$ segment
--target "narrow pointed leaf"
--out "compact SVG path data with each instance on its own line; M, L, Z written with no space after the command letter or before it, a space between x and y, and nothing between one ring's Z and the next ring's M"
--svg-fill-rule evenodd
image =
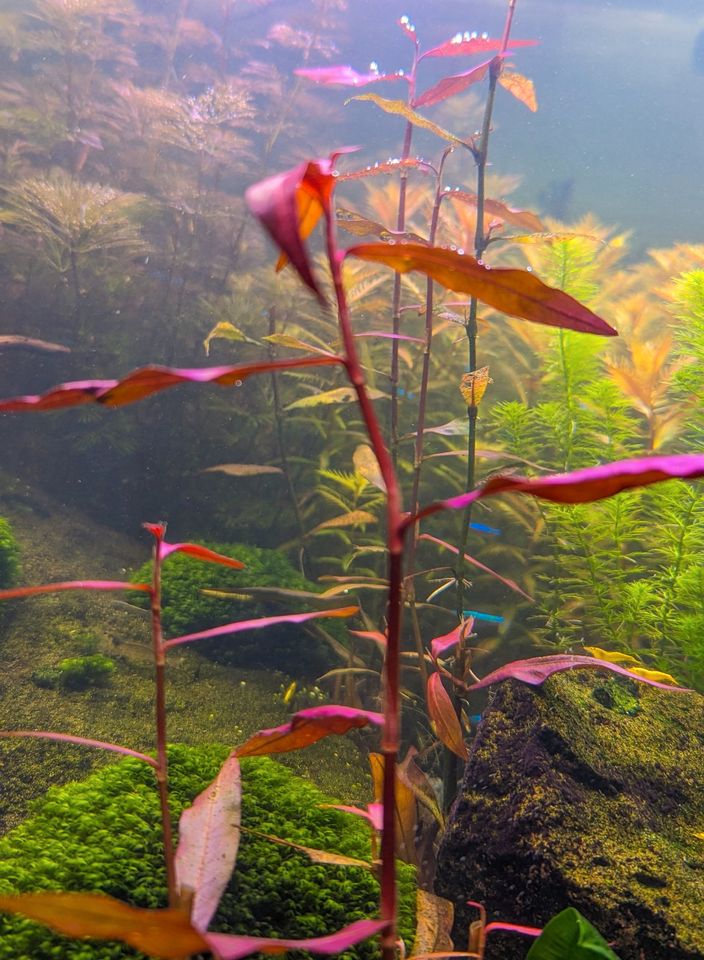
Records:
M204 473L213 472L217 472L236 477L245 477L256 476L266 474L282 474L283 472L281 468L275 466L252 464L221 464L203 470Z
M349 65L331 65L320 67L295 69L294 74L320 85L333 86L349 86L358 87L381 81L390 81L402 79L402 75L396 74L383 74L373 71L361 75Z
M175 859L177 881L181 891L192 891L191 920L197 930L206 931L234 869L240 837L241 803L242 797L240 767L237 757L232 753L224 763L214 781L197 796L192 806L184 810L179 821L179 839Z
M165 641L163 645L165 649L193 641L229 635L252 630L261 629L285 623L300 624L312 619L327 618L343 618L353 616L360 610L357 606L346 606L346 607L293 614L289 614L259 618L243 621L238 621L195 633L181 636Z
M104 581L78 580L52 583L52 584L12 588L0 591L0 601L36 595L72 590L100 590L109 591L118 590L150 592L150 586L146 584L140 584L118 581Z
M488 60L465 72L445 77L417 97L413 102L413 108L434 105L462 92L470 86L484 79L493 60Z
M383 825L383 805L379 803L370 803L366 810L355 806L339 804L319 804L323 808L328 808L335 809L339 811L352 814L365 819L376 831L381 832Z
M0 351L4 351L8 348L14 348L22 350L31 351L53 353L67 353L72 352L70 348L64 345L31 338L20 335L0 335Z
M160 545L160 553L163 560L173 553L179 552L203 561L208 562L215 563L237 569L243 569L246 565L240 561L211 550L201 545L190 543L182 543L172 544L162 541Z
M499 931L512 932L527 936L538 937L542 932L542 928L497 921L487 924L484 928L485 935L495 931Z
M400 100L390 100L371 93L351 97L346 103L355 100L370 101L374 103L385 112L401 116L414 125L433 133L441 139L459 146L467 147L468 143L414 111L404 102Z
M155 366L146 367L133 371L121 380L100 380L78 381L61 384L40 395L20 396L0 401L0 412L17 412L27 410L46 411L66 408L94 402L111 407L121 406L138 401L162 390L185 383L212 383L224 386L238 386L250 375L274 371L343 364L343 358L330 354L323 356L281 359L230 366L184 369Z
M382 174L396 173L401 169L411 169L430 174L436 174L435 168L429 163L419 158L396 158L386 161L375 163L354 171L340 172L337 177L337 181L364 179L370 177Z
M484 265L471 256L449 249L411 244L390 247L383 244L367 244L350 248L346 254L371 262L383 263L399 273L419 271L448 289L472 295L496 309L509 315L547 325L607 336L614 336L618 333L602 319L563 291L548 286L531 272L510 268L495 268Z
M351 630L350 634L357 637L370 640L376 644L382 655L384 655L387 647L387 639L386 635L378 631L361 631Z
M607 498L624 490L644 486L674 478L693 479L704 476L704 454L683 454L668 456L656 456L625 460L541 478L528 478L516 476L496 476L491 478L482 486L466 494L433 504L421 511L416 518L409 518L408 523L443 509L460 509L481 498L507 492L524 493L556 503L585 503Z
M0 910L24 915L70 937L119 940L152 957L175 960L211 949L202 934L191 925L187 912L179 908L152 910L137 908L100 894L45 892L12 896L0 896Z
M154 758L135 750L112 743L78 736L50 731L2 730L0 736L4 738L27 738L42 739L100 749L126 756L130 756L140 760L155 768L159 765Z
M499 668L471 686L470 690L478 690L509 679L516 679L534 686L539 686L552 674L572 669L595 669L611 671L633 680L673 692L694 692L688 688L681 687L640 676L632 671L613 663L579 655L564 654L514 661Z
M341 403L349 404L355 401L357 396L355 389L350 385L318 393L299 399L287 405L284 409L288 411L294 409L305 409L323 405L329 405ZM368 397L373 400L385 398L386 394L379 390L372 388L367 388Z
M504 577L489 567L470 555L465 553L463 558L473 566L481 570L522 596L531 602L534 602L533 598L521 587L513 579ZM419 539L428 541L436 544L458 555L459 551L456 547L444 541L429 534L421 534Z
M337 529L369 524L377 522L377 518L372 514L367 511L361 510L354 510L345 514L334 517L319 524L310 531L309 535L328 529Z
M250 834L273 843L293 849L307 856L312 862L332 866L348 866L368 870L372 869L372 864L368 861L334 852L309 847L269 834L260 831L244 828ZM332 804L321 804L318 806L343 810L343 807L337 807Z
M281 726L260 731L251 737L234 751L238 757L242 757L287 752L307 746L327 736L344 734L351 730L373 724L383 726L383 714L344 706L331 705L310 708L297 712L288 723Z
M458 33L450 40L423 53L419 59L439 57L482 54L500 51L502 46L502 40L482 36L462 34ZM519 48L537 45L539 41L531 40L510 39L508 45L509 51Z
M427 698L429 715L435 726L436 735L442 744L466 762L468 758L468 751L463 739L461 727L451 700L442 683L442 677L438 672L434 672L429 678L427 686Z
M369 919L358 921L332 934L319 937L300 940L279 940L268 938L222 934L208 934L206 938L210 947L221 960L238 960L253 953L279 954L290 950L307 951L317 954L332 955L341 953L353 945L379 933L386 925L385 921Z

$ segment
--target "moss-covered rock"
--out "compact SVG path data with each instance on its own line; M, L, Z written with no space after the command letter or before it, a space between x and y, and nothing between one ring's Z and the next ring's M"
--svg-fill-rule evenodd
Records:
M472 746L461 790L439 853L437 891L457 905L456 935L460 944L470 918L466 899L484 902L492 918L540 926L567 906L574 906L612 942L621 960L700 960L704 953L704 924L701 917L704 882L704 818L704 698L696 694L669 693L626 680L596 676L591 671L551 677L540 689L511 681L498 686ZM487 952L487 959L516 960L525 954L525 944L503 936Z
M207 542L209 548L244 562L244 569L237 570L196 560L183 554L172 555L164 564L162 575L163 630L170 637L203 630L240 619L251 619L311 608L296 597L268 598L243 593L232 598L209 596L203 590L237 593L249 587L282 589L292 591L318 592L319 588L301 575L282 552L246 545ZM259 631L199 643L199 651L220 662L235 666L258 667L274 667L296 677L314 678L324 672L338 660L330 646L321 637L316 626L282 624ZM346 628L338 621L323 621L324 628L339 642L345 640ZM150 581L151 565L147 562L133 576L134 581ZM144 595L135 594L134 602L145 607L148 602Z
M104 892L136 905L151 907L165 906L166 894L157 796L151 767L129 758L101 769L83 782L52 789L36 805L29 819L0 840L0 892L61 889ZM235 872L211 928L219 931L267 936L302 937L321 935L377 911L378 886L370 871L354 868L331 868L314 864L298 852L243 832ZM369 834L364 822L318 805L330 799L310 783L268 758L244 759L242 825L310 846L332 850L354 857L369 859ZM33 960L113 960L141 955L119 944L70 941L24 919L2 915L0 919L0 959L9 960L32 956ZM170 747L170 795L174 820L214 776L229 751L223 746ZM408 944L413 938L415 885L413 868L400 864L401 901L400 931ZM368 942L342 955L349 959L372 960L379 954L375 942Z
M0 516L0 589L9 587L14 581L17 574L19 561L19 554L17 545L13 531L8 521L4 518Z

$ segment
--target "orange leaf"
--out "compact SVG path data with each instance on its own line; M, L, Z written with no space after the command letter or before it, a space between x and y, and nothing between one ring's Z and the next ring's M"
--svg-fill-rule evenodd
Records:
M307 746L329 735L346 733L351 729L364 727L371 723L379 726L383 724L383 716L378 713L337 705L328 705L304 709L293 715L290 722L279 727L260 730L234 751L237 757L261 755L286 752Z
M454 917L454 905L450 901L418 888L416 903L416 930L412 956L442 951L452 950L453 946L451 935Z
M468 407L474 407L478 405L482 398L489 383L493 383L493 381L489 376L489 367L486 366L464 374L462 377L460 385L460 392Z
M46 925L67 936L75 938L85 937L121 941L153 957L174 960L210 950L207 941L190 923L188 912L180 908L152 910L136 908L110 897L99 894L45 892L10 896L0 896L0 910L23 915Z
M537 99L533 82L526 77L518 73L503 71L499 77L499 83L530 110L536 112L538 108Z
M420 271L448 289L468 294L509 315L544 324L607 336L616 336L617 332L603 320L566 293L547 285L531 272L510 268L493 268L480 263L472 257L450 249L423 246L409 243L391 247L381 244L363 244L348 249L347 254L372 262L382 263L401 273Z
M396 837L396 853L399 858L407 863L416 864L416 854L415 843L417 823L417 809L416 796L407 783L399 775L399 768L397 764L396 771L395 809ZM369 758L371 770L375 802L381 803L383 796L383 781L384 759L382 754L370 753Z
M430 717L434 724L438 739L450 750L466 762L468 758L468 751L463 739L461 727L450 698L443 685L441 675L435 671L428 680L427 691L428 709Z

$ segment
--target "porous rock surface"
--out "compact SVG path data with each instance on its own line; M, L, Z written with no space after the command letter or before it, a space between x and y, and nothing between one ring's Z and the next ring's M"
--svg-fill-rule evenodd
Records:
M699 695L672 693L588 670L554 676L538 689L512 680L497 686L474 740L462 785L440 850L436 892L456 903L455 944L459 950L476 911L465 906L467 899L484 902L490 918L540 926L565 907L575 906L600 930L623 960L701 960L704 954L704 838L704 782L704 698ZM490 936L486 960L516 960L525 956L528 945L523 937L502 933Z

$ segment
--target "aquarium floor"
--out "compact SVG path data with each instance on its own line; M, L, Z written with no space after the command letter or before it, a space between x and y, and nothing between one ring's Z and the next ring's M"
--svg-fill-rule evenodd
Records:
M0 621L0 729L48 729L114 742L146 751L153 747L153 681L148 616L130 608L114 594L66 593L10 601ZM21 548L21 584L34 584L73 579L123 579L149 555L148 537L132 540L56 503L39 490L15 486L10 495L0 498L0 513L10 520ZM280 671L240 670L215 665L190 648L170 653L168 668L169 741L189 743L216 742L235 745L257 729L285 722L290 710L282 703L280 693L289 681ZM0 831L4 832L23 818L32 799L43 794L47 786L83 777L97 765L113 759L101 751L44 741L18 740L0 742L0 765L3 787L0 797ZM310 776L323 790L348 802L366 802L370 788L365 759L352 738L334 737L305 751L285 755L282 760L302 775ZM55 668L63 658L79 655L87 643L116 662L116 669L108 686L82 692L39 688L31 676Z

